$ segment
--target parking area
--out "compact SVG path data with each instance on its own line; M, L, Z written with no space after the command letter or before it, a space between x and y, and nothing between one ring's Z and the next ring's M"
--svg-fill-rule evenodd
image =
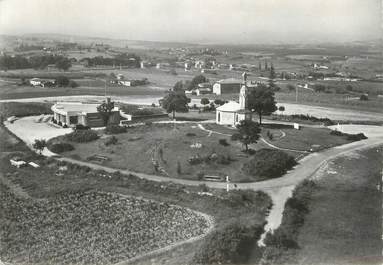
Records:
M20 118L11 123L7 122L4 123L7 128L26 143L30 148L36 139L43 139L48 140L51 138L66 134L71 132L73 130L70 128L63 128L55 126L48 121L48 115L43 116L31 116ZM43 155L48 156L55 155L46 148L43 151Z

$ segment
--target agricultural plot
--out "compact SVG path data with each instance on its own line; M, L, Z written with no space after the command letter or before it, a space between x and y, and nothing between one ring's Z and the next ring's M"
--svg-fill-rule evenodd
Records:
M0 185L1 220L0 230L1 234L0 255L3 261L20 264L111 264L134 257L159 248L203 234L209 225L206 219L190 210L176 206L132 197L123 198L112 194L92 192L86 193L66 193L58 195L50 200L36 201L28 201L18 198L4 186Z

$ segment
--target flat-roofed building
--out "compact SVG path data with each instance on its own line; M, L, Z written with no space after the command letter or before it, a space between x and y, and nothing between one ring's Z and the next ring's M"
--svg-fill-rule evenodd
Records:
M68 102L59 102L52 106L51 108L54 114L54 119L58 124L65 125L69 127L73 127L80 124L85 126L94 127L100 127L104 126L104 121L102 115L97 111L97 107L101 104L97 103ZM109 118L108 124L119 124L120 120L120 115L118 107L114 107Z

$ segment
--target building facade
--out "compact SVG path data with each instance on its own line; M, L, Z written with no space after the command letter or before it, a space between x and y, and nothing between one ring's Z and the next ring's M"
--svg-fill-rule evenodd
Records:
M231 79L225 79L217 81L213 86L213 93L215 93L217 95L235 93L239 93L239 92L241 88L242 81L237 79L229 78Z
M236 126L240 121L245 120L252 120L252 114L250 110L248 110L247 102L248 90L246 83L247 75L245 72L242 76L243 76L242 86L239 93L239 103L235 101L231 101L221 106L216 109L216 123L221 125L225 125Z
M52 106L51 109L53 112L53 118L57 123L63 126L73 127L80 124L85 126L94 127L104 127L104 121L102 115L97 111L97 107L101 104L95 104L76 102L60 102ZM120 120L120 115L119 111L116 106L112 111L109 119L108 124L119 124Z

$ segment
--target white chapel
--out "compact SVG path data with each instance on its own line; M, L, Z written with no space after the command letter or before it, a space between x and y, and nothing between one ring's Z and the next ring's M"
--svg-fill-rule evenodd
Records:
M250 110L248 110L247 98L248 94L247 79L247 74L245 71L242 75L243 80L242 81L242 86L240 90L239 97L239 103L235 101L231 101L221 106L216 109L216 123L222 125L227 125L236 126L240 121L245 120L252 120L252 114Z

